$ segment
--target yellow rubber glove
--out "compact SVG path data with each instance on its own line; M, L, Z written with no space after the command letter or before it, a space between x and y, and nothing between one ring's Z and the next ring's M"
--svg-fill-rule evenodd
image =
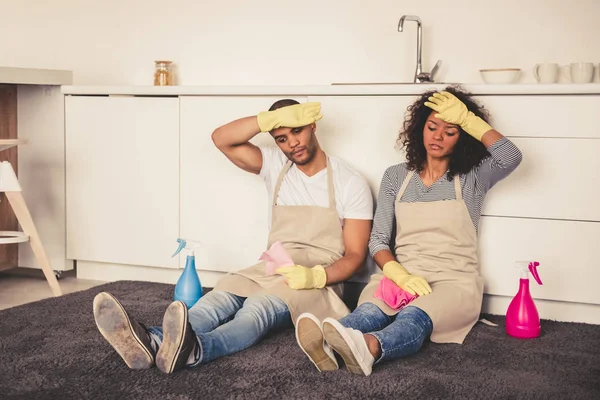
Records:
M479 117L467 109L466 105L455 96L448 92L444 91L440 93L434 93L433 96L428 98L429 102L423 104L438 113L434 116L450 124L457 124L466 132L476 139L480 141L484 134L493 128Z
M325 288L327 277L324 267L321 265L317 265L312 268L309 268L299 265L284 267L276 269L276 273L283 275L289 287L296 290L304 289Z
M310 102L306 103L283 107L273 111L266 111L262 112L257 115L258 124L262 132L267 132L280 127L287 127L291 128L305 126L313 123L319 120L323 117L320 111L321 107L321 103L317 102Z
M409 274L401 264L395 261L390 261L383 265L383 274L391 280L402 289L413 295L417 294L421 296L429 294L433 291L425 279L419 276Z

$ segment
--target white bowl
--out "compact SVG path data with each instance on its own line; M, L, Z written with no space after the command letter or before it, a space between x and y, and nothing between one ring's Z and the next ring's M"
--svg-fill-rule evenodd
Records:
M508 84L516 82L520 76L521 72L521 69L515 68L506 68L502 69L483 69L479 70L482 78L485 83L490 84Z

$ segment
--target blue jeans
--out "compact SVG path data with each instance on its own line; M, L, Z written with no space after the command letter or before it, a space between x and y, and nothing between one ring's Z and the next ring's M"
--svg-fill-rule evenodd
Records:
M417 352L432 332L433 326L431 319L423 310L413 306L407 306L394 316L389 316L373 303L363 303L350 314L338 321L345 327L352 328L373 336L379 341L382 353L380 358L376 361L390 360L411 355Z
M209 362L217 358L235 353L245 349L256 343L271 330L292 325L291 317L287 304L277 297L266 294L258 294L245 298L226 292L213 290L202 297L188 312L189 322L197 336L202 349L200 362L196 364ZM153 327L148 329L162 340L162 327Z

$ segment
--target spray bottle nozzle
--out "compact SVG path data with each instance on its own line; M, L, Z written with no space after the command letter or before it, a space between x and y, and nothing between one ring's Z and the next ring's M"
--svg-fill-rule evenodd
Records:
M178 248L172 256L173 257L175 257L182 249L186 247L186 242L184 239L178 238L177 241L179 244Z
M537 268L540 264L539 262L535 261L516 261L517 266L521 271L521 279L528 279L528 273L531 273L534 278L539 285L543 284L538 273Z
M200 242L178 238L177 241L179 244L178 248L172 256L173 257L175 257L180 251L184 249L184 248L189 249L193 252L193 249L198 248L201 244Z
M539 285L543 285L538 273L537 268L540 264L539 262L535 261L529 263L528 268L532 275Z

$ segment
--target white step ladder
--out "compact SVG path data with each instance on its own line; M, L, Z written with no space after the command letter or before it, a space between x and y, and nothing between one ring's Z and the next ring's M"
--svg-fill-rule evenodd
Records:
M51 266L36 228L22 194L22 190L12 166L7 160L0 162L0 192L4 192L23 231L0 231L0 244L20 243L29 241L35 256L49 284L54 296L60 296L62 293L55 274ZM22 144L27 142L19 139L0 139L0 151Z

